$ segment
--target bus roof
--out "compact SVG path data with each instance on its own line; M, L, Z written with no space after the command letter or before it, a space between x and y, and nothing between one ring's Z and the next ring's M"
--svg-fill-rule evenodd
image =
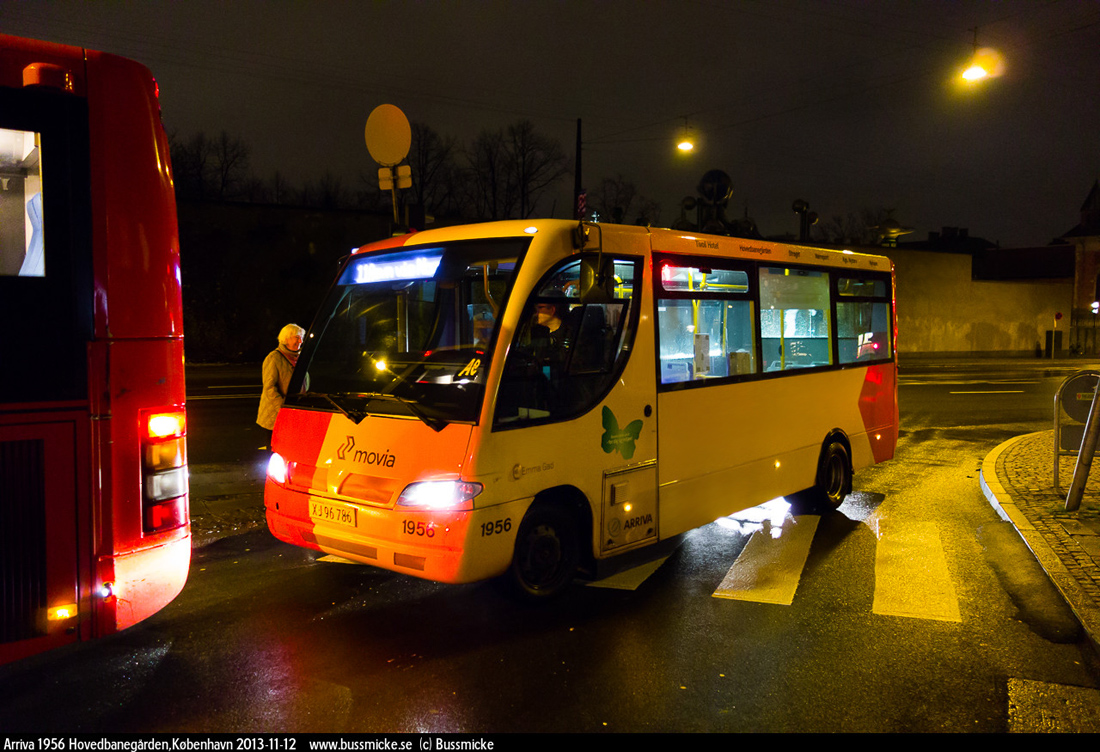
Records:
M659 228L584 222L589 231L586 248L594 251L603 240L616 235L648 235L651 251L686 255L752 259L780 263L882 271L892 271L893 265L888 257L849 250L796 245L759 239L713 235ZM368 244L354 250L353 254L390 250L406 246L500 237L520 237L542 233L571 233L577 226L576 220L511 220L451 226L410 233Z

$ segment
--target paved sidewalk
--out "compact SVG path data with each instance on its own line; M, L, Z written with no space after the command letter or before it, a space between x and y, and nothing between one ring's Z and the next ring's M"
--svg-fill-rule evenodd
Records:
M1065 501L1072 481L1076 456L1060 457L1059 478L1061 493L1056 493L1053 487L1054 429L1016 437L1002 444L987 456L982 466L981 483L985 495L1003 518L1013 524L1076 615L1095 647L1100 651L1100 471L1100 458L1095 459L1079 510L1071 512L1065 511Z

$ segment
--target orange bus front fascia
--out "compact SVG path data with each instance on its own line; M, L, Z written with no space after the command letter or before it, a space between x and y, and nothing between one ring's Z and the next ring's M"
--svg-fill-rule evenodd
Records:
M280 485L268 477L265 487L265 505L269 529L275 537L295 545L336 554L376 566L442 582L470 582L502 573L510 562L516 529L530 499L494 504L492 482L467 510L436 510L396 505L400 492L411 483L432 480L480 480L465 471L470 466L469 448L477 439L479 427L466 424L450 424L438 434L418 420L378 416L367 417L360 428L337 413L285 407L279 412L272 447L293 468L299 464L312 468L333 468L331 477L322 469L312 487L307 479ZM371 435L371 446L394 452L398 457L390 475L393 490L386 501L361 502L335 491L346 467L335 457L351 436ZM356 529L318 522L309 516L310 500L354 506L358 522ZM478 557L463 556L475 539L477 543ZM314 479L312 469L298 477ZM371 471L381 475L382 467Z

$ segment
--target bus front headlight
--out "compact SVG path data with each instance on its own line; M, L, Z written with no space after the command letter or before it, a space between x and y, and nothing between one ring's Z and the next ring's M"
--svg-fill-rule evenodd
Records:
M287 478L287 462L277 453L273 452L269 460L267 470L267 474L272 480L281 485L285 485Z
M472 500L483 490L482 484L462 481L426 481L411 484L404 489L397 501L399 506L441 510L469 510L473 508Z

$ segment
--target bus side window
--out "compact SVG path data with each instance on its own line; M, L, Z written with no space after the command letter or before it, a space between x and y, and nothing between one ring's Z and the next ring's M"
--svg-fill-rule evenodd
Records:
M837 282L837 300L836 304L838 359L842 364L891 358L889 284L885 278L858 278L840 277Z
M829 276L823 272L781 267L761 267L759 272L761 344L765 371L769 372L833 364L829 315L831 309L829 293Z
M525 306L521 324L508 357L501 383L494 422L496 426L517 424L529 421L562 420L577 416L592 408L610 387L614 374L625 360L630 333L627 328L634 264L621 262L615 264L617 279L622 283L616 289L616 299L605 303L584 303L578 298L580 263L573 259L550 276L548 281L537 289Z
M658 261L659 270L657 312L661 385L749 376L756 374L754 304L751 298L748 271L731 266L723 267L701 265L701 260L685 261L668 257Z

